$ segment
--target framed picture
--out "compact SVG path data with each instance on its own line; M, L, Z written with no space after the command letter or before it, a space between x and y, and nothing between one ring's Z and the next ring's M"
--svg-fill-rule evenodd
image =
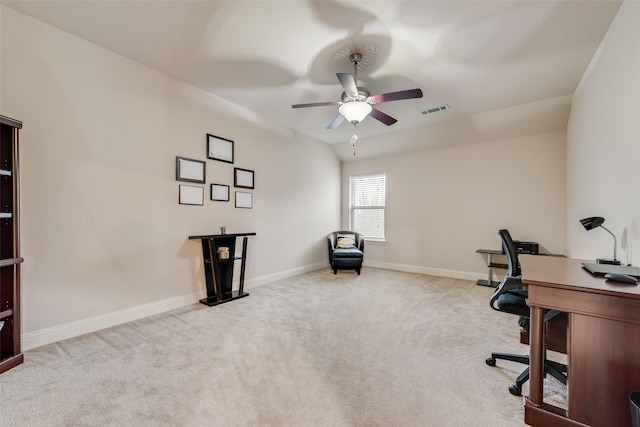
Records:
M200 187L184 185L179 185L179 204L190 205L204 205L204 188Z
M236 191L235 194L235 207L238 208L247 208L251 209L252 207L252 193L246 192L242 192Z
M240 188L254 189L254 171L238 168L234 168L234 186Z
M211 200L220 201L230 201L230 188L228 185L216 184L211 184Z
M206 170L206 166L204 161L195 160L177 156L176 159L176 180L198 183L205 183Z
M233 164L234 162L234 142L230 140L212 135L207 133L207 158Z

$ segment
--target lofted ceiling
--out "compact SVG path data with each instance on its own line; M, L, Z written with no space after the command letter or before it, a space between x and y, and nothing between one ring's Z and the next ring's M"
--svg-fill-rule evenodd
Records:
M99 0L13 1L1 0L3 4L241 106L266 119L332 145L342 161L354 158L349 142L354 133L358 135L357 158L377 156L565 129L572 95L619 8L621 2L605 0L503 1L453 0L371 1L183 1L103 1ZM372 95L420 87L423 98L388 102L375 106L399 121L389 127L369 116L355 127L346 121L333 131L326 128L338 113L337 106L291 109L292 104L339 101L343 90L335 73L354 73L348 56L357 51L364 55L358 70L358 86L364 86ZM447 105L449 109L427 115L423 111Z

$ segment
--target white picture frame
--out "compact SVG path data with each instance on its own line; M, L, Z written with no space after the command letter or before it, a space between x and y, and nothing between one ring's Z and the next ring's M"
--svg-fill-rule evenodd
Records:
M217 184L211 184L211 200L218 201L230 201L230 189L229 185Z
M234 187L250 189L254 189L254 171L246 169L238 168L234 168Z
M204 205L204 188L195 186L185 185L179 185L179 204L186 205Z
M207 158L215 160L229 163L234 164L234 142L231 140L213 135L211 134L207 134Z
M206 163L203 161L176 156L176 180L197 183L205 183L206 173Z
M238 208L242 208L251 209L252 207L252 193L248 192L244 192L236 191L235 194L235 207Z

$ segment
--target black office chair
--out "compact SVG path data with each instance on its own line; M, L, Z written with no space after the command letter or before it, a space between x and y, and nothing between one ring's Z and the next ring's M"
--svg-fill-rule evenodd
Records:
M519 325L527 328L530 316L530 310L526 302L528 296L521 279L521 271L516 248L508 230L503 229L498 232L501 238L504 252L507 256L508 270L507 274L503 280L496 288L490 300L491 307L495 310L505 312L519 316ZM545 344L544 361L545 377L548 373L566 385L567 375L567 369L566 365L546 359L546 345ZM529 355L520 355L494 352L485 362L490 366L495 366L498 359L516 362L529 365ZM522 385L529 379L529 366L516 378L516 383L509 387L510 393L516 396L521 396ZM559 320L565 314L555 311L547 311L545 315L545 322L554 319Z

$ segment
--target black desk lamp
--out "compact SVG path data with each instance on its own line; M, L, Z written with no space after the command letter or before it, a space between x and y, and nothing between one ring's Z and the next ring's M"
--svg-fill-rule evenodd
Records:
M597 259L596 262L600 264L604 264L621 265L621 262L617 258L617 240L615 235L609 230L603 226L604 221L604 217L590 217L579 220L584 228L588 231L598 227L602 228L612 235L614 239L614 255L613 260L605 259Z

